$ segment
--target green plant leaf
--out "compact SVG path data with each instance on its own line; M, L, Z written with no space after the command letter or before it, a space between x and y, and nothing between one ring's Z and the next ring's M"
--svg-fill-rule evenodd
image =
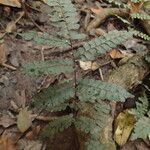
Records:
M77 59L78 58L79 58L83 60L83 61L92 60L93 60L100 55L104 54L109 51L113 48L117 47L120 43L121 44L127 40L132 37L133 33L133 32L129 31L131 32L124 31L120 31L114 30L116 31L112 31L107 34L106 34L103 36L101 36L84 44L82 48L81 46L76 53L75 55Z
M45 137L53 138L56 134L62 132L66 129L71 126L74 121L73 115L71 113L70 115L66 115L66 116L59 117L54 121L50 122L49 125L46 126L43 131L42 136Z
M78 87L77 94L80 100L83 101L95 102L95 100L102 100L106 99L112 101L123 101L123 102L128 98L133 97L133 95L128 92L123 88L121 86L110 83L104 82L99 80L87 79L82 79L84 80L80 80Z
M39 107L40 108L45 108L51 110L49 111L54 111L57 110L55 111L59 110L58 111L62 109L65 109L64 102L72 97L74 97L75 91L74 87L73 82L72 80L66 80L53 86L51 86L39 93L34 96L33 98L35 106Z
M45 74L45 75L48 74L52 74L57 75L63 73L69 73L73 72L73 61L68 59L63 59L65 60L60 60L44 61L38 61L31 63L26 64L23 66L23 70L26 74L34 76L39 76Z

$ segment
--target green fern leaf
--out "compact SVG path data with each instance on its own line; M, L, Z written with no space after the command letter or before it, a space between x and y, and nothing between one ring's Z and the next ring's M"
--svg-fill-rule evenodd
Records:
M131 17L134 19L146 20L150 20L150 16L148 14L134 13L130 15L132 16Z
M122 31L118 31L114 30L116 31L112 31L105 35L90 41L84 44L82 48L79 48L76 54L75 54L77 58L80 58L85 61L88 60L93 60L97 57L102 54L104 54L108 51L120 44L128 39L132 37L133 33L133 32Z
M105 144L101 144L98 140L89 139L85 144L87 150L108 150L108 148Z
M60 83L53 86L51 86L39 93L34 97L33 98L35 106L36 106L40 108L46 108L50 110L50 111L54 111L57 110L55 111L59 110L58 111L62 109L66 109L64 107L68 104L63 104L64 102L72 97L74 97L75 91L74 87L73 82L72 80L67 80L65 81L64 81Z
M31 32L27 32L25 33L19 34L22 38L28 41L32 40L33 41L37 44L44 45L45 45L61 48L65 48L70 47L70 42L67 40L55 37L55 38L50 36L49 34L45 33L39 33L35 31L29 31Z
M66 129L71 126L74 121L73 115L71 114L69 115L68 115L57 118L58 119L54 121L49 123L50 124L46 126L43 131L42 136L52 138L58 133L62 132Z
M139 31L132 28L129 28L129 33L131 30L134 34L134 36L136 36L148 41L150 40L150 36L144 33Z
M138 120L139 119L141 118L147 113L148 109L148 105L149 105L147 96L146 95L145 93L144 96L139 98L139 102L136 102L136 109L133 110L133 112Z
M129 93L123 88L121 86L110 83L103 82L99 80L85 79L84 79L80 81L79 84L77 92L77 94L80 100L83 101L95 102L95 100L102 100L106 99L112 101L125 101L126 98L133 97L130 93Z
M97 125L95 120L91 118L84 116L79 116L81 117L77 117L75 122L74 122L76 129L88 134L89 133L95 137L98 137L100 133L101 128Z
M90 117L93 117L96 122L99 126L99 127L104 128L106 126L107 120L111 111L110 104L109 106L106 102L100 101L101 102L96 102L98 103L94 104L93 108L94 106L94 110L91 112L92 116Z
M23 67L23 70L26 74L34 76L39 76L45 74L53 74L57 75L63 73L69 73L73 72L73 61L72 61L68 59L64 60L60 60L44 61L39 61L27 64L26 63Z
M86 36L82 34L81 35L74 30L78 30L80 26L79 25L79 17L77 11L75 7L72 3L71 0L47 0L47 4L52 7L53 11L53 13L51 14L49 14L51 18L51 22L52 21L54 26L59 27L60 27L61 31L60 30L59 35L65 37L67 39L75 39L81 40L79 39L84 39ZM76 33L76 36L72 36L75 35Z
M146 139L150 134L150 118L146 117L142 117L142 118L138 120L136 124L134 129L134 133L133 133L131 138L134 140L135 139L139 138Z

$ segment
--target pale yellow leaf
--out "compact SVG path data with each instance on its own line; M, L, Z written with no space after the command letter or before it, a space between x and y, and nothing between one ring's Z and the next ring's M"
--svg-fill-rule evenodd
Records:
M121 112L118 116L115 121L115 130L114 139L118 145L122 146L123 145L126 143L130 135L132 130L133 130L135 122L136 122L134 115L129 111L131 110L126 110L122 112Z
M96 62L88 61L83 62L85 61L79 61L80 67L84 70L93 70L93 71L99 68L99 66Z
M17 117L17 125L18 129L22 132L24 132L30 127L32 123L31 112L27 110L29 109L26 107L24 108L22 108L21 111L20 111L18 116Z
M0 4L7 5L8 6L21 8L21 2L20 4L19 0L0 0Z

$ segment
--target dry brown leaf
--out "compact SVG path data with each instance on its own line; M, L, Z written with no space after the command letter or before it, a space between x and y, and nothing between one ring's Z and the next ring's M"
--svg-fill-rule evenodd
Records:
M6 137L2 137L0 140L0 150L17 150L17 148L14 143L10 138Z
M126 57L130 57L129 58L133 56L133 54L131 52L118 50L114 49L112 49L109 53L110 57L113 59L118 59Z
M21 8L21 2L20 4L19 0L0 0L0 4L6 5L9 6Z
M93 70L93 71L99 68L99 66L96 62L88 61L83 62L85 61L79 61L80 67L84 70Z
M7 115L2 115L4 116L0 117L0 125L4 127L5 128L6 128L12 125L16 124L16 122L14 118L11 118L11 117Z
M20 111L18 116L17 117L17 126L19 130L23 133L24 132L32 125L32 120L31 113L32 112L28 111L28 107L24 107L26 108L22 108Z
M122 112L118 115L118 116L115 121L115 125L116 131L115 129L114 139L118 145L122 146L123 145L126 143L130 135L132 130L133 130L135 122L136 122L134 115L129 111L131 110L126 110Z

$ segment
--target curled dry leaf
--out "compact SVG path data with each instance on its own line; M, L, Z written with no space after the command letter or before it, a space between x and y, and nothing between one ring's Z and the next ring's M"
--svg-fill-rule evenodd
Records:
M21 8L21 2L20 4L19 0L0 0L0 4L7 5L8 6Z
M26 107L24 109L23 107L20 111L18 116L17 117L17 126L19 130L23 133L24 132L32 125L32 121L31 112L27 110L29 109Z
M134 116L129 110L124 110L126 111L121 112L118 116L115 121L115 127L116 131L115 129L114 139L118 145L122 146L123 145L126 143L130 135L132 130L133 130L135 122L136 122L136 120Z
M96 62L88 61L79 61L80 67L84 70L93 70L94 71L99 68L99 66Z

